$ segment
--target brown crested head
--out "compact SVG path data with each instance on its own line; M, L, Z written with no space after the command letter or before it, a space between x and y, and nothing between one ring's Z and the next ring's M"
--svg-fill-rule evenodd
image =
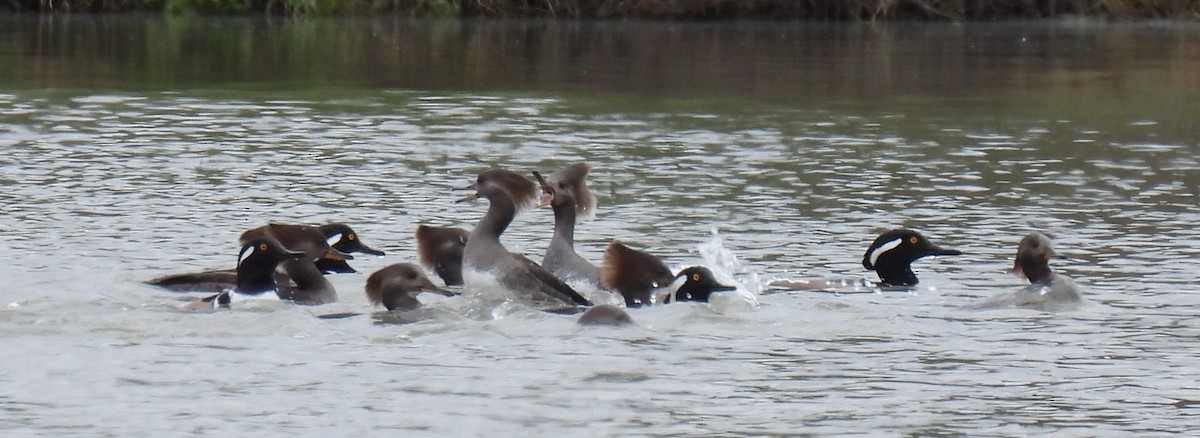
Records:
M416 230L415 234L419 259L421 264L431 269L438 264L440 254L450 249L464 247L469 236L469 231L455 227L438 227L419 225Z
M432 292L444 295L454 295L453 293L439 288L428 278L420 267L411 263L397 263L378 270L369 276L365 286L365 290L368 300L374 305L383 304L389 310L419 306L415 301L415 296L422 292Z
M601 284L606 288L616 290L625 298L628 307L634 307L652 304L652 293L655 288L667 286L673 281L674 277L669 268L657 257L645 252L632 249L618 242L612 242L606 248L601 269Z
M1023 238L1019 244L1014 263L1013 272L1017 274L1024 274L1032 283L1047 279L1050 275L1049 260L1062 257L1052 248L1050 239L1042 233L1032 232Z
M593 166L585 162L580 162L568 166L549 176L546 181L555 194L565 192L569 194L574 201L577 215L584 219L593 217L597 203L595 198L588 187L586 178Z
M523 211L535 207L539 200L541 191L536 183L517 173L504 169L490 169L479 175L474 186L476 190L475 197L492 198L496 196L505 196L511 200L517 211Z

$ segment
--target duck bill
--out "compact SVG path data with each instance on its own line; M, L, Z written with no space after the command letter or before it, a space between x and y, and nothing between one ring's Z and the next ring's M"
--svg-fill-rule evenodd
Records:
M385 252L383 251L372 248L360 243L355 244L357 245L349 252L357 252L361 253L380 257L385 256Z
M340 261L349 260L353 260L353 256L347 253L338 250L333 248L329 248L323 255L322 258L330 260L336 260Z
M459 295L458 293L440 288L437 287L431 284L420 287L420 291L433 293L445 296L455 296Z
M538 207L543 208L551 205L553 201L553 191L550 185L545 180L543 176L538 171L533 171L532 173L542 189L542 195Z
M925 252L924 256L958 256L963 254L961 251L953 249L938 247L936 246Z

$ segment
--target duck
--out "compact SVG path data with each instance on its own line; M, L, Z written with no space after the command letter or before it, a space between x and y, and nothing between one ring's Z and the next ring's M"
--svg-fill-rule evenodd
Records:
M411 263L396 263L378 270L369 276L365 285L365 291L369 301L374 305L384 304L388 311L407 310L414 310L421 307L421 303L416 296L423 292L437 293L446 296L453 296L458 294L436 287L420 267Z
M268 236L263 236L248 240L243 244L239 253L235 279L232 287L227 288L213 295L196 300L188 304L187 308L196 310L211 309L216 306L228 307L230 301L230 293L235 292L247 295L259 295L277 290L274 273L279 263L304 257L305 253L288 249L275 239ZM176 280L187 279L186 275L170 277ZM155 284L169 289L171 285Z
M1030 284L1012 293L1001 294L968 307L979 309L1000 308L1023 308L1047 311L1067 310L1080 306L1086 302L1079 288L1071 278L1053 271L1049 265L1049 260L1066 258L1053 249L1051 239L1039 232L1033 232L1021 238L1011 272L1025 277Z
M600 304L587 309L580 316L576 321L578 325L587 326L626 326L633 325L634 321L627 311L617 306L609 304Z
M487 199L489 204L487 212L470 233L463 251L464 287L481 287L492 278L499 285L514 294L542 306L591 306L591 302L540 265L524 256L509 252L500 241L500 237L515 217L518 212L531 208L537 203L539 190L534 182L517 173L504 169L491 169L480 173L472 187L476 192L461 199L467 201L482 198Z
M420 263L440 277L447 286L459 286L463 284L462 271L463 253L470 234L467 230L455 227L439 227L423 225L418 225L415 235Z
M349 225L334 222L317 226L325 237L327 242L333 249L345 254L353 254L358 253L382 257L387 254L383 251L372 248L363 243L359 235ZM314 264L324 273L357 273L344 259L338 259L321 257Z
M865 269L876 272L880 281L871 285L870 281L848 280L790 280L782 279L771 282L770 286L786 289L801 290L832 290L845 291L847 287L857 290L861 285L870 290L907 290L917 285L920 281L912 270L911 264L920 259L929 256L953 256L962 255L961 251L938 246L918 231L904 228L896 228L881 233L868 247L863 255L862 264Z
M713 292L734 291L736 287L723 285L718 282L710 269L702 266L694 266L688 267L675 274L657 257L646 252L633 249L619 242L612 242L606 247L601 272L602 285L621 294L625 301L626 308L634 308L654 304L656 292L666 291L664 303L687 301L708 302Z
M592 168L588 163L581 162L566 167L545 178L538 172L533 173L543 191L542 206L551 205L555 219L554 232L541 265L561 279L568 281L581 281L600 286L600 272L599 268L579 255L574 248L574 233L577 217L587 217L592 215L596 206L596 201L586 183L586 177Z
M275 223L270 223L264 226L252 229L243 233L239 240L243 242L262 236L270 236L281 242L289 249L303 252L307 257L288 260L280 265L276 274L277 287L276 292L280 299L294 302L303 305L318 305L336 302L338 298L335 288L316 264L318 260L342 261L352 259L351 255L339 251L330 246L328 237L317 227L306 225L295 225Z

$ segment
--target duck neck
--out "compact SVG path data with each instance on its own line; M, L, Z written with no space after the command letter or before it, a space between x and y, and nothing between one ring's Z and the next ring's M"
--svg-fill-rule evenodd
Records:
M274 265L261 260L251 258L243 261L237 266L237 291L244 294L256 295L275 290L276 286L275 280L273 275Z
M472 232L468 240L468 244L486 239L490 241L498 242L500 236L506 229L515 217L516 211L514 203L505 196L493 196L488 198L489 202L489 206L488 210Z
M554 234L551 244L553 245L556 241L566 245L569 248L573 248L573 236L577 216L575 206L569 202L562 204L557 204L553 205L555 220Z
M906 264L899 265L885 264L880 264L875 266L877 273L885 286L900 286L909 287L917 285L919 281L917 277L912 271L910 265Z
M1034 284L1043 284L1051 282L1053 275L1053 273L1048 263L1043 262L1041 263L1032 263L1022 267L1022 271L1029 281Z

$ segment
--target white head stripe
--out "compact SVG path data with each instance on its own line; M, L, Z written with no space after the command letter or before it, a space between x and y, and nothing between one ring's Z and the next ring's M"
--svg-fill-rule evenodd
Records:
M328 237L327 240L328 245L332 246L334 245L342 239L342 235L341 233L337 233Z
M879 247L872 251L869 257L869 262L873 267L876 263L878 258L883 254L901 245L903 241L903 238L897 238L880 245Z
M238 260L239 266L242 261L247 259L254 254L257 250L257 243L252 245L247 245L239 256Z

